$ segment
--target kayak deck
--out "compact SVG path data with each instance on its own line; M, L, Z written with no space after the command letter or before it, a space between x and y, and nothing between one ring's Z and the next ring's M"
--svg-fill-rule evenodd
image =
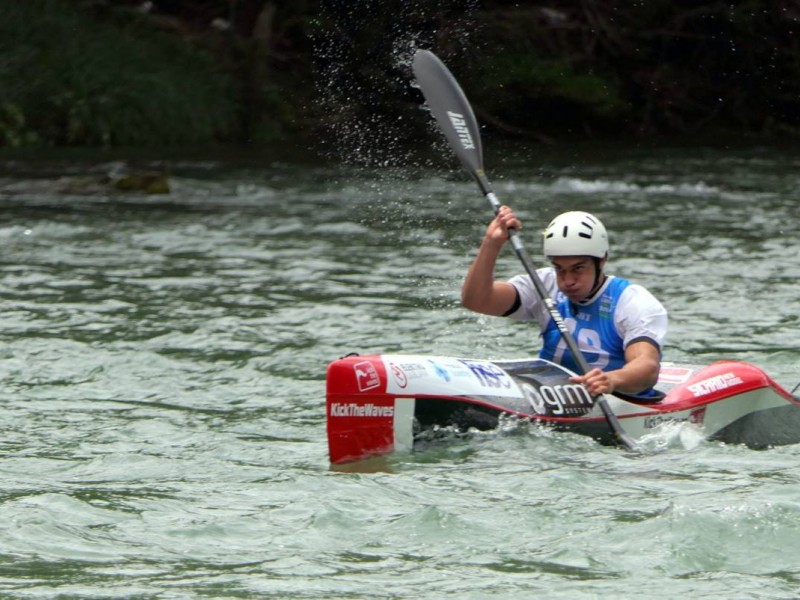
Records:
M569 382L572 373L560 366L541 359L493 361L451 357L412 355L347 356L329 364L327 382L327 427L331 462L340 463L412 448L419 435L443 426L458 431L495 429L502 415L540 422L561 430L587 435L606 445L616 443L604 416L583 386ZM800 443L800 397L790 394L758 367L740 361L721 361L706 365L664 363L656 388L664 397L656 401L634 401L626 397L606 396L607 401L627 435L638 440L665 423L691 422L701 428L708 439L741 444L754 448Z

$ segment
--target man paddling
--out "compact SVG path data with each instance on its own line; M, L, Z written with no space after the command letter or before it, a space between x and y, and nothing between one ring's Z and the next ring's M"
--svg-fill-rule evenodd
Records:
M544 231L544 254L553 265L537 271L548 293L556 303L590 368L587 373L571 378L572 382L582 383L592 395L620 392L645 400L657 395L653 389L659 374L661 352L667 329L667 313L661 303L643 287L603 272L608 256L608 235L601 221L589 213L574 211L558 215ZM580 372L549 313L527 274L518 275L507 281L495 280L494 269L498 256L512 229L519 230L522 224L509 207L503 206L487 228L477 255L468 272L462 287L462 304L471 310L485 314L539 322L543 341L540 357L556 362L576 372Z

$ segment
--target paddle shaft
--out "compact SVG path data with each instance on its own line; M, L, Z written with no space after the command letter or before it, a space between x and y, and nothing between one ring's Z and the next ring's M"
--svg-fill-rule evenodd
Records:
M470 104L457 81L447 67L431 51L419 50L414 55L413 66L415 76L430 109L451 147L465 168L474 178L496 215L502 205L493 191L483 168L482 147L479 129ZM577 345L554 300L548 293L516 231L511 229L509 235L512 246L527 273L566 345L577 364L581 374L585 374L591 369ZM595 400L619 443L633 450L637 445L625 432L603 395L597 395Z
M569 350L573 356L582 374L586 373L591 369L570 332L554 300L548 293L536 270L530 257L515 229L510 229L509 238L515 252L532 281L537 292L547 309ZM482 169L472 173L482 192L496 214L499 210L501 205ZM605 401L601 396L597 399Z

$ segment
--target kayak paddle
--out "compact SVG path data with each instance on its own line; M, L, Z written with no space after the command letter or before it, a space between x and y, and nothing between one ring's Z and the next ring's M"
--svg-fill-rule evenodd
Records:
M430 110L451 147L465 168L474 178L496 215L501 205L484 172L481 138L477 122L470 104L454 76L435 54L427 50L416 50L413 60L413 72ZM509 230L509 236L514 250L531 279L538 294L556 325L561 336L577 363L582 375L588 372L590 368L569 330L554 300L548 294L515 230ZM609 426L619 443L630 449L636 448L636 444L625 432L602 394L594 399L600 407Z

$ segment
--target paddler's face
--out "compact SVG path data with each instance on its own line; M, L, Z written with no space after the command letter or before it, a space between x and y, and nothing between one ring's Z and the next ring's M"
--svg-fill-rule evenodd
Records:
M563 293L573 302L579 302L586 299L592 291L596 280L596 264L594 258L589 256L562 256L550 258L556 272L558 289Z

